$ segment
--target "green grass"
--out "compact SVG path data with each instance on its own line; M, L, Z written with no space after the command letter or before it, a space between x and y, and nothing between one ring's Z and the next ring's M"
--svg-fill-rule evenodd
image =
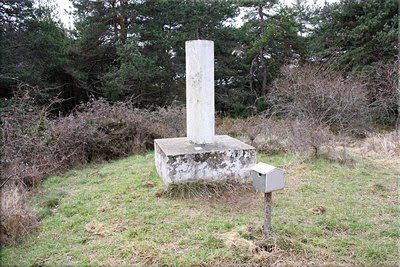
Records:
M392 166L381 166L376 162L359 159L352 165L342 165L323 159L304 162L292 155L258 156L259 161L267 162L286 169L286 189L273 194L273 238L262 240L261 229L263 215L262 194L247 190L228 192L217 198L170 198L157 196L163 185L155 170L152 152L102 164L95 164L72 170L61 176L51 177L44 182L32 203L40 219L40 228L24 240L19 246L2 249L0 257L3 265L111 265L131 264L146 265L152 264L183 265L249 263L272 263L276 262L299 265L303 263L338 265L392 266L398 264L398 252L396 243L399 237L397 186L400 168ZM250 243L267 250L252 251L245 247ZM326 212L318 213L311 210L321 205ZM145 181L153 181L154 187L142 186Z

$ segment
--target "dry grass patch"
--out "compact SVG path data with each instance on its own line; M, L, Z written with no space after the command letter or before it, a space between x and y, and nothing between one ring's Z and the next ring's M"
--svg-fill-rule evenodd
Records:
M1 213L0 218L0 244L16 244L25 235L32 231L38 226L35 211L28 207L27 199L28 195L27 191L21 186L11 184L0 189L0 203L1 207L0 209Z
M227 193L231 193L239 191L245 191L252 190L252 185L248 182L244 182L236 180L210 181L207 181L197 181L186 183L172 183L158 192L157 191L157 196L163 197L178 198L218 198L222 196Z

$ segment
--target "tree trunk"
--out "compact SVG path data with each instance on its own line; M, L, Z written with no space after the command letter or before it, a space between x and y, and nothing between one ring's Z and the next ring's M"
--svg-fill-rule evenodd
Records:
M117 0L110 0L110 2L113 12L113 21L114 35L117 41L118 37L118 29L117 25L118 23L117 18L116 1Z
M265 95L267 91L266 87L267 79L267 69L265 60L264 55L264 51L265 53L264 47L262 47L259 55L260 59L260 62L262 66L262 82L261 95ZM258 12L260 19L260 31L259 35L261 39L263 35L265 30L264 27L264 20L263 7L261 3L258 7Z
M397 88L397 110L398 108L397 116L396 129L399 134L400 134L400 77L399 79L400 71L400 62L398 59L397 62L397 74L398 79ZM399 36L399 41L400 39L400 34ZM400 53L399 54L400 56Z
M256 58L257 57L253 58L253 59L251 63L249 75L250 89L251 92L254 92L254 83L253 79L254 75L254 66ZM256 94L257 96L257 93Z
M261 89L262 94L261 94L262 96L266 95L267 91L267 68L264 56L264 49L262 49L260 53L260 58L263 70L262 77L263 75L262 84L262 91Z
M120 39L123 45L124 44L125 44L127 39L127 35L126 18L126 14L125 10L126 6L125 0L120 0L120 10L118 18L118 20L120 27Z

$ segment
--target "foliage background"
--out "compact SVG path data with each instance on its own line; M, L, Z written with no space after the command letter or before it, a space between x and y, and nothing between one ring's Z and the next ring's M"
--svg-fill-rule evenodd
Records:
M350 76L366 77L377 74L376 67L396 61L398 46L398 2L394 0L368 0L364 1L346 0L320 7L300 0L290 7L276 1L143 1L121 0L99 1L73 0L75 24L73 30L67 30L54 14L52 5L42 1L35 5L33 0L1 1L0 78L0 97L11 98L21 81L39 89L39 96L45 104L53 95L63 99L57 110L68 115L80 102L86 102L92 97L100 97L113 101L134 100L138 107L165 106L175 103L184 103L185 80L184 41L192 39L209 39L215 42L216 109L223 114L234 116L246 116L258 113L270 108L266 96L271 90L274 79L282 75L280 71L284 64L299 68L304 64L323 64L343 73L343 80ZM398 110L392 102L388 118L379 121L393 126ZM373 85L365 87L371 104L375 101L376 92ZM241 25L232 22L239 16L243 16Z

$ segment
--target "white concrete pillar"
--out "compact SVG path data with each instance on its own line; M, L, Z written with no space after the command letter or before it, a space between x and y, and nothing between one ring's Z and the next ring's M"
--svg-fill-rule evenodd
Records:
M187 120L187 136L189 140L196 144L207 144L214 143L215 139L214 94L214 42L206 40L192 40L185 43L186 59L186 98Z

